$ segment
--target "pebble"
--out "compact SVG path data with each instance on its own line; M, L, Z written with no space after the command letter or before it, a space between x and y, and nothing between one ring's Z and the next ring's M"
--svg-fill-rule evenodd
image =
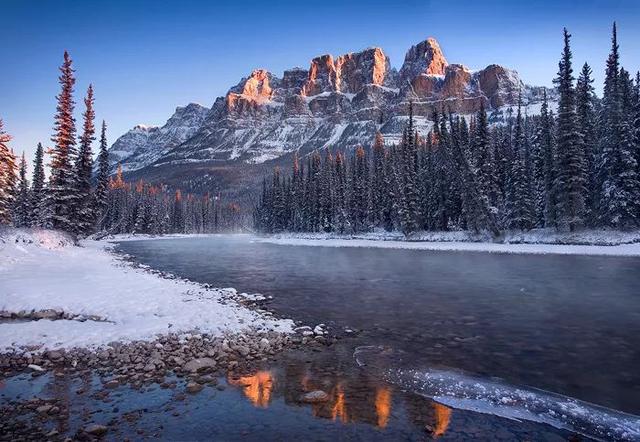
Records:
M186 391L189 393L194 394L199 392L204 388L201 384L192 381L192 382L187 383L186 387Z
M329 395L323 391L319 390L315 390L307 393L300 397L300 401L306 403L316 403L327 402L329 399Z

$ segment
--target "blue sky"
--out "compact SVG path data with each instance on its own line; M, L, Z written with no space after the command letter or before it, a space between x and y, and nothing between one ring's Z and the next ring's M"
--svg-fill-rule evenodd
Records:
M308 67L310 58L325 53L339 54L374 46L382 47L396 68L401 66L407 48L430 36L437 38L449 62L463 63L473 69L496 63L518 70L525 83L549 86L556 71L562 43L562 29L565 25L572 34L575 70L586 60L594 70L597 88L601 89L605 61L610 45L610 29L613 19L618 22L623 66L633 72L640 69L640 2L628 0L536 1L393 1L369 0L306 2L301 1L235 2L184 0L180 1L58 0L0 0L3 26L0 49L4 61L0 73L0 118L4 118L6 130L14 136L13 149L31 156L38 141L50 146L59 65L65 48L71 53L77 72L76 100L80 119L82 96L91 81L95 87L97 119L108 121L110 143L137 123L163 124L177 106L195 102L208 106L254 68L263 67L280 76L284 69L295 66Z

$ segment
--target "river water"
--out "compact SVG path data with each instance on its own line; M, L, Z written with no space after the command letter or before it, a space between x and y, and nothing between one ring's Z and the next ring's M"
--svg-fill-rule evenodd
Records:
M219 236L122 242L117 249L134 256L137 261L191 280L273 297L267 307L275 313L311 324L325 323L333 333L348 336L329 357L331 365L354 368L353 350L365 347L385 348L395 355L385 369L396 374L395 384L421 395L441 399L443 385L408 380L407 373L434 376L462 385L459 374L483 390L500 391L500 397L485 396L491 406L485 409L469 401L476 392L446 390L455 398L450 403L461 408L545 422L604 438L633 439L640 411L640 258L476 253L343 247L339 248L275 245L247 236ZM522 410L529 412L533 402L550 409L528 417L521 414ZM520 411L496 409L496 400ZM532 402L520 401L522 392L536 396ZM588 426L605 427L604 433L593 433ZM576 411L566 413L565 398ZM607 434L607 427L620 427Z

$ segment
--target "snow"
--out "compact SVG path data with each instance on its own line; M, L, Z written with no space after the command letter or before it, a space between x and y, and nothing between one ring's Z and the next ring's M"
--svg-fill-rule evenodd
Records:
M468 232L425 232L414 234L407 240L398 232L392 233L380 231L357 235L319 234L283 234L255 238L259 241L283 245L338 247L371 247L375 248L444 251L456 251L531 254L592 255L607 256L640 256L640 232L588 231L571 234L564 234L545 230L539 231L512 233L505 235L504 242L490 242L490 238L482 234L474 235Z
M292 332L294 322L265 316L241 306L231 300L237 294L233 288L213 289L184 280L166 279L123 263L107 251L111 244L105 241L83 241L80 247L73 246L70 240L60 233L49 231L12 231L0 233L0 311L13 312L51 309L71 314L100 317L106 321L47 320L0 323L0 351L15 350L28 346L39 346L39 350L55 348L100 347L114 341L150 340L161 334L194 331L219 335L247 330Z

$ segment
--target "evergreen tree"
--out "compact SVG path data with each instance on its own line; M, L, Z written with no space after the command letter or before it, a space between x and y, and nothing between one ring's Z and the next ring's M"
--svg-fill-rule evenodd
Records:
M31 203L29 191L29 184L27 178L27 165L24 152L23 152L20 163L19 170L19 177L18 186L16 194L15 204L13 210L13 223L15 227L29 227L29 219Z
M556 154L557 158L556 165L557 173L555 182L557 199L556 203L558 224L567 227L572 231L584 223L585 212L586 176L584 147L577 116L573 83L574 78L571 63L572 55L570 47L570 35L565 28L564 33L564 47L557 78L554 80L558 87L559 99L556 134L557 139Z
M94 105L93 88L90 84L84 101L86 109L83 115L83 132L80 138L80 143L79 150L75 165L75 176L74 189L77 203L74 209L74 224L75 232L79 234L85 234L90 232L94 228L95 222L95 217L94 204L91 186L91 180L93 167L92 150L91 144L95 139L95 129L94 122L95 116Z
M592 87L591 69L587 63L585 63L578 78L576 85L576 106L579 129L583 137L585 165L587 178L585 198L586 214L590 224L594 223L597 210L599 206L599 193L597 175L597 162L600 155L598 149L598 144L596 126L596 118L594 106L595 95L593 85Z
M519 103L514 130L514 150L510 173L508 177L506 194L505 209L505 226L509 229L526 230L532 228L533 224L532 213L531 209L533 205L530 194L527 193L529 189L526 162L526 138L524 124L521 112L521 107Z
M400 147L399 156L400 164L398 170L398 178L400 187L399 204L399 208L400 226L403 233L407 235L417 230L418 222L418 200L417 177L417 156L416 135L413 118L413 105L411 101L409 104L409 118L407 126L404 131L402 143Z
M98 158L97 180L94 195L94 211L98 227L100 227L101 223L107 203L107 198L109 174L109 167L106 132L106 123L103 119L101 128L100 143Z
M385 158L386 154L384 145L384 141L381 133L377 131L372 150L373 161L371 186L371 212L372 224L377 227L382 226L384 217L384 212L387 205L386 198L387 195L385 179Z
M8 145L12 138L10 135L4 132L2 119L0 119L0 224L11 224L11 213L15 198L16 168L15 157Z
M601 159L599 163L599 181L601 188L599 219L600 224L609 227L626 228L638 225L638 167L635 154L632 132L629 128L628 116L623 115L623 100L622 93L623 89L620 79L619 57L616 27L614 22L612 38L612 49L607 61L601 120L604 125L601 142Z
M478 178L478 184L482 189L482 193L486 196L491 212L496 216L500 202L500 191L496 174L495 151L490 139L488 123L486 111L482 102L480 108L476 116L473 138L473 142L475 155L469 158L470 163L476 171Z
M34 159L32 175L31 190L31 213L29 219L30 225L33 227L46 227L46 206L44 160L44 153L42 144L38 143Z
M73 114L74 110L73 89L75 83L74 72L69 54L65 50L63 63L60 69L61 73L59 80L61 87L61 91L57 98L57 110L55 118L53 142L54 146L51 150L51 171L48 189L51 211L51 224L54 228L72 232L76 230L73 221L73 210L76 205L76 196L74 191L73 168L73 160L75 156L75 120Z

